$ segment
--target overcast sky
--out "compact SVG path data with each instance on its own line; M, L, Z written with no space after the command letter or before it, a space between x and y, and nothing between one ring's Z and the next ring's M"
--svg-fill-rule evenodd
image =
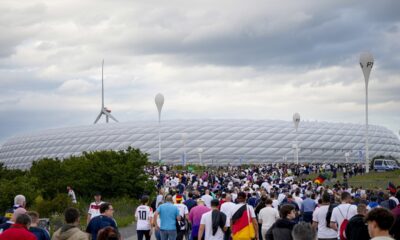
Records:
M105 104L120 122L138 120L155 121L158 117L153 97L160 91L165 97L162 119L215 119L224 118L247 119L278 119L291 121L294 112L299 112L302 120L365 123L365 83L359 63L360 52L370 51L375 59L369 83L369 114L370 124L383 125L398 134L400 121L400 1L352 1L346 0L324 1L318 0L294 1L214 1L183 1L81 0L51 0L45 1L1 0L0 8L0 142L15 134L50 128L92 124L101 108L101 60L105 59Z

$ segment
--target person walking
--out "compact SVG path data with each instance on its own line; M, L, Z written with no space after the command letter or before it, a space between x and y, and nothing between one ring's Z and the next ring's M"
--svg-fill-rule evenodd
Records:
M160 225L159 229L160 229L161 240L176 240L177 235L176 222L178 220L180 220L179 211L177 207L173 205L173 200L171 195L167 195L165 199L165 203L160 205L157 209L154 215L155 222L157 222L158 217L160 217ZM157 224L155 228L158 228Z
M95 201L90 204L89 207L87 218L87 224L89 224L90 220L95 217L100 215L100 205L104 203L101 199L101 194L98 192L97 191L94 195L94 197Z
M315 200L310 197L311 195L308 193L306 193L306 199L304 199L301 205L301 214L303 218L303 221L310 223L312 223L312 219L314 210L315 210L316 204Z
M177 195L176 198L176 204L174 204L178 209L179 210L180 220L177 221L177 240L182 240L183 238L186 234L188 230L188 226L187 221L189 212L187 207L186 205L182 203L183 199L182 195Z
M67 193L69 197L70 197L73 204L76 204L77 202L76 196L74 190L71 188L73 187L67 186Z
M231 224L232 234L232 240L241 239L259 239L258 228L258 224L255 213L253 207L247 204L246 201L247 196L245 192L239 192L237 198L238 203L235 207L232 212Z
M392 226L394 222L394 217L392 213L387 209L383 208L373 208L368 214L365 220L367 222L368 226L368 231L371 238L371 240L395 240L390 236L389 231Z
M364 220L367 215L368 212L367 207L365 204L359 204L357 207L357 214L350 219L345 231L347 240L366 240L370 239L370 237L368 232L368 228Z
M266 234L269 229L279 218L279 214L278 210L272 207L272 199L267 199L266 202L266 206L260 210L258 217L258 220L261 225L262 239L266 240Z
M26 214L20 214L16 219L15 224L14 224L7 230L0 234L0 240L36 240L36 236L28 230L30 226L31 222L31 218Z
M218 208L219 204L219 200L218 199L214 199L212 200L211 201L211 211L204 213L201 218L200 227L198 233L198 239L202 239L204 232L204 239L211 240L223 240L224 238L224 232L228 226L228 220L225 214L219 211Z
M290 204L285 204L281 206L280 211L280 216L281 218L276 221L268 230L266 235L266 239L271 240L293 240L292 233L292 231L293 227L297 224L293 221L296 217L296 211L294 205Z
M86 229L86 232L91 234L92 240L96 240L97 238L98 231L102 229L102 228L110 226L117 230L118 230L117 225L114 219L113 218L114 209L111 203L107 203L103 203L100 207L100 211L101 215L98 216L91 219Z
M345 226L341 224L347 224L350 219L355 215L357 214L357 208L355 205L351 205L352 198L351 197L350 193L344 191L344 192L341 193L341 201L342 203L333 209L330 221L330 227L335 230L337 231L337 237L339 238L343 238L344 230L345 230Z
M36 236L37 240L50 240L50 236L48 232L45 229L38 227L39 219L39 215L38 213L34 211L29 211L31 212L27 212L27 216L28 214L31 218L31 224L29 230L31 232Z
M329 208L330 202L330 196L328 192L324 192L322 195L322 203L318 208L317 207L313 213L313 223L312 225L315 230L317 230L317 238L323 240L321 239L330 240L337 240L337 231L331 228L327 222L327 216Z
M225 232L225 240L229 240L231 236L231 229L230 225L232 214L232 212L235 208L236 204L232 202L231 194L226 194L225 198L225 202L220 206L220 211L225 214L228 220L228 224L227 228Z
M197 240L198 238L198 232L200 227L201 219L202 215L205 213L210 211L211 210L207 207L206 207L203 199L199 198L198 200L197 198L197 206L193 207L190 212L189 215L189 220L192 226L192 231L191 236L193 240Z
M149 201L149 197L144 195L141 199L141 205L137 207L137 208L135 212L136 228L137 236L138 240L143 240L144 236L146 240L150 240L151 236L151 225L153 218L153 213L152 209L148 206Z
M89 235L86 233L80 230L80 215L78 210L74 208L67 208L64 212L64 216L65 224L53 234L52 239L53 240L89 240Z

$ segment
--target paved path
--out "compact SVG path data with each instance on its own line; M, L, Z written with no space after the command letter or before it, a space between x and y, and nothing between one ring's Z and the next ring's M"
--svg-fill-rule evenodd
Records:
M137 240L136 231L136 223L134 223L126 227L122 228L119 230L124 240ZM153 232L151 239L152 240L156 240L156 239Z

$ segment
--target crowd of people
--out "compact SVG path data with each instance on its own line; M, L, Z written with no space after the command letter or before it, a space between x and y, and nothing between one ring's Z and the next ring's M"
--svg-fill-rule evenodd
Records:
M339 165L327 164L300 165L288 164L266 164L250 166L228 166L212 168L197 173L190 171L172 169L167 166L148 166L145 170L155 182L158 189L157 196L152 199L147 195L143 195L135 212L137 240L150 240L153 235L158 240L243 240L247 239L268 240L284 240L373 239L400 239L400 189L393 186L387 189L366 189L361 186L350 186L346 180L354 175L365 174L362 165L354 164ZM111 203L102 201L100 193L96 193L94 197L95 201L89 205L85 230L81 230L80 212L74 208L67 208L64 213L64 225L55 231L51 238L49 233L38 225L39 213L25 210L26 200L23 195L17 195L14 200L14 205L0 221L0 240L7 239L69 240L82 239L104 240L109 239L121 239L116 222L113 217L114 208ZM333 179L334 184L323 184L307 177L311 173L324 174ZM77 201L72 189L68 187L68 193L72 201ZM343 174L343 182L335 181L339 174Z
M64 212L64 225L53 233L51 239L48 229L44 226L39 226L39 213L26 210L26 199L24 195L15 195L13 207L6 211L6 215L0 218L0 240L86 240L120 240L121 238L116 222L113 217L113 207L111 203L101 201L101 197L100 193L96 193L94 197L95 201L90 204L87 215L87 226L84 232L81 229L81 218L79 210L73 207L67 208ZM69 193L71 190L69 187L68 189Z
M138 219L138 227L140 221L147 222L146 228L140 227L141 234L138 239L150 239L150 234L154 232L157 240L208 239L256 239L260 240L299 239L400 239L400 192L396 187L388 189L366 189L361 186L350 186L346 179L359 174L364 174L365 170L360 164L335 165L331 164L300 165L288 164L269 164L248 167L232 166L219 167L199 174L186 171L173 171L168 166L160 167L156 166L146 169L158 184L159 193L151 204L145 196L139 209L147 205L149 217L145 219ZM309 173L326 174L333 178L337 178L339 174L343 174L343 183L335 180L333 186L325 185L307 178Z

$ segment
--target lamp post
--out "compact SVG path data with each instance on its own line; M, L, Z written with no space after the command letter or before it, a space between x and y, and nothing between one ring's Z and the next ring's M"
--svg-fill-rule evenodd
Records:
M182 133L183 150L183 166L186 166L186 143L187 135L186 133Z
M196 150L198 150L199 158L199 160L202 167L203 165L202 158L203 148L200 147Z
M294 148L295 148L295 159L297 166L299 163L298 146L298 128L300 121L300 117L299 113L294 113L293 117L293 121L295 129L296 134L295 136L296 140Z
M160 93L158 93L155 97L155 103L157 107L158 111L158 126L159 144L159 156L158 159L160 164L161 162L161 112L164 102L164 96Z
M360 65L363 72L364 77L365 81L365 116L366 120L365 133L365 163L366 173L370 172L369 171L369 156L368 135L369 128L368 123L368 85L370 74L371 71L374 63L374 60L372 54L368 52L367 52L360 54Z

